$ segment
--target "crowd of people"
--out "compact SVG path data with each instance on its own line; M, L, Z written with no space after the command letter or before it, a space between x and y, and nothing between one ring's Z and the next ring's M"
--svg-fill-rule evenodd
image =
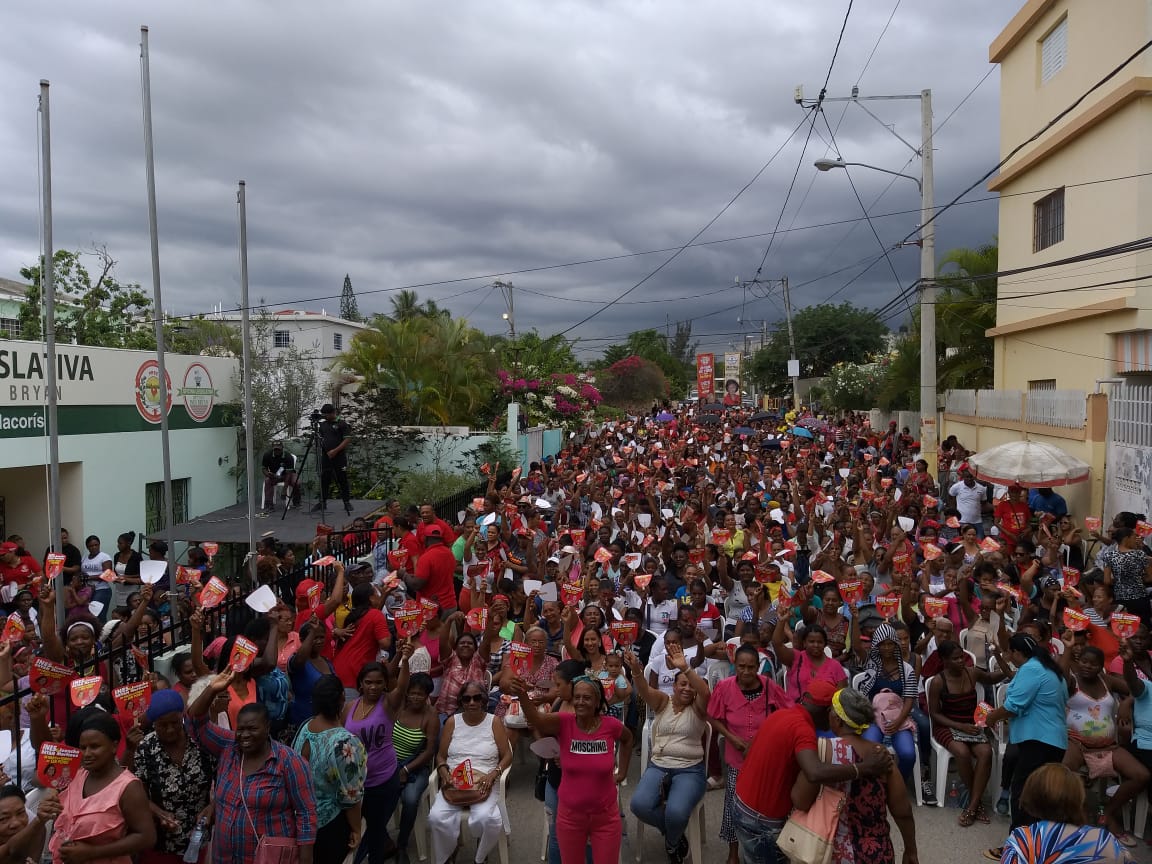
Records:
M843 802L826 841L841 862L896 862L890 815L907 864L919 861L914 801L935 804L943 789L963 828L1007 815L1006 842L986 855L1009 863L1048 861L1088 848L1120 861L1138 840L1123 828L1123 809L1148 788L1152 759L1149 526L1142 514L1120 513L1108 527L1086 514L1077 520L1057 492L982 483L955 438L943 442L934 478L907 429L872 429L863 417L775 416L734 407L722 415L658 405L650 414L592 429L557 455L507 475L486 466L487 489L459 513L389 502L373 518L320 534L307 550L263 540L253 582L213 571L214 543L193 546L178 573L143 579L169 551L155 542L144 559L123 534L112 557L93 536L55 560L36 559L15 535L0 546L0 577L10 614L0 649L0 729L10 729L0 793L0 864L49 854L54 862L298 861L307 864L413 859L426 824L432 864L467 856L482 863L512 832L504 791L515 751L530 750L538 764L534 791L548 819L547 859L554 864L616 864L627 817L661 835L670 864L686 861L696 814L709 790L723 791L723 819L706 860L776 862L793 850L790 817L827 798ZM933 777L935 748L948 751L957 778ZM619 791L637 754L641 765L626 805ZM149 667L149 657L175 650L167 677ZM459 849L462 819L475 843Z

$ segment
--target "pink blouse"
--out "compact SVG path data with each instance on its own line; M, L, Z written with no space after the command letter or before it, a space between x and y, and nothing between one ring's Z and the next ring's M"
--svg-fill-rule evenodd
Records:
M708 706L708 716L719 720L727 726L732 733L750 744L763 721L774 710L793 706L793 700L770 677L759 676L763 689L755 699L749 700L740 689L735 675L718 682L711 695ZM735 746L724 746L725 762L734 770L741 770L745 756Z
M83 792L88 772L81 767L74 779L60 795L63 811L56 821L49 845L55 864L62 862L60 851L65 842L82 842L98 847L123 838L126 833L126 822L120 806L120 798L125 788L137 778L126 768L102 790L86 797ZM106 864L132 864L132 856L124 855L97 859Z
M786 681L788 697L794 701L798 701L803 692L813 680L821 680L837 684L844 683L847 679L847 673L838 661L825 657L819 666L814 665L805 650L794 650L794 660Z

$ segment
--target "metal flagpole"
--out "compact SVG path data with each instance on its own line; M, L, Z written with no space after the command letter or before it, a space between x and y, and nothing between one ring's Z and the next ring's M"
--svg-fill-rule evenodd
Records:
M247 508L249 543L249 561L252 583L256 585L256 504L257 486L254 447L254 434L251 386L251 361L249 292L246 221L246 184L242 179L238 185L240 275L241 279L241 318L244 424L247 495Z
M57 369L55 335L55 302L53 244L49 81L41 79L40 84L40 107L43 215L43 254L41 272L41 286L45 308L45 338L46 342L48 399L47 418L49 441L49 549L60 552L61 518L59 463L59 439L57 393ZM66 609L62 599L63 573L52 587L57 591L56 623L59 628L64 626Z
M169 574L174 574L174 543L171 535L174 519L168 408L171 397L166 369L165 343L159 259L157 221L148 46L148 26L141 26L141 70L143 117L151 259L154 300L154 328L157 347L157 367L159 386L159 402L164 492L162 533L168 549L167 557Z

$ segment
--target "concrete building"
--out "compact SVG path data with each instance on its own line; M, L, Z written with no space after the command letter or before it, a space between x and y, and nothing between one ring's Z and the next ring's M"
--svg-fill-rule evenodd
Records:
M128 531L154 535L161 525L163 476L157 367L155 353L75 346L59 346L57 372L62 523L79 547L88 534L100 536L105 551L114 552L116 535ZM233 384L238 363L233 359L168 354L166 361L170 400L167 408L170 426L174 509L177 523L237 501L237 419L226 405L238 400ZM34 555L49 545L45 343L0 339L0 535L21 534Z
M0 279L0 338L14 339L20 336L20 328L18 319L20 306L24 301L26 286L22 283L6 279Z
M998 280L997 325L987 333L995 342L994 388L987 391L954 391L946 395L944 435L955 434L968 449L980 450L1025 436L1057 445L1093 465L1092 481L1066 490L1070 506L1080 515L1120 509L1106 506L1106 455L1115 418L1108 415L1107 390L1135 385L1152 372L1152 305L1146 275L1152 272L1152 251L1112 256L1026 272ZM987 188L999 194L999 265L1002 271L1045 265L1152 235L1152 154L1146 144L1152 133L1152 54L1144 53L1006 162ZM1027 0L989 48L989 58L1001 71L1000 152L1002 159L1069 107L1152 37L1152 6L1142 0ZM1097 385L1099 381L1120 376L1127 384Z
M368 324L350 321L328 313L323 308L320 312L286 309L268 312L268 326L261 324L256 328L268 342L267 347L273 355L292 348L311 354L316 367L318 380L326 384L332 381L331 367L338 356L348 349L355 334L371 328ZM216 313L209 318L239 325L241 318L239 313Z

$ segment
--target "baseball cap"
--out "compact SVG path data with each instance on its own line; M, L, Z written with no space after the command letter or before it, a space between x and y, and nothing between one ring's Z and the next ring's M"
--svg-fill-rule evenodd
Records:
M19 547L16 543L10 542L0 543L0 555L5 554L14 553L18 551Z
M441 540L443 536L441 528L437 525L432 525L425 530L425 542L429 539L434 538Z
M308 597L309 592L313 587L323 584L316 580L310 579L303 579L296 587L295 595L297 599L303 599Z
M823 680L816 680L810 682L804 693L813 705L827 707L832 705L834 695L840 688L831 682Z

